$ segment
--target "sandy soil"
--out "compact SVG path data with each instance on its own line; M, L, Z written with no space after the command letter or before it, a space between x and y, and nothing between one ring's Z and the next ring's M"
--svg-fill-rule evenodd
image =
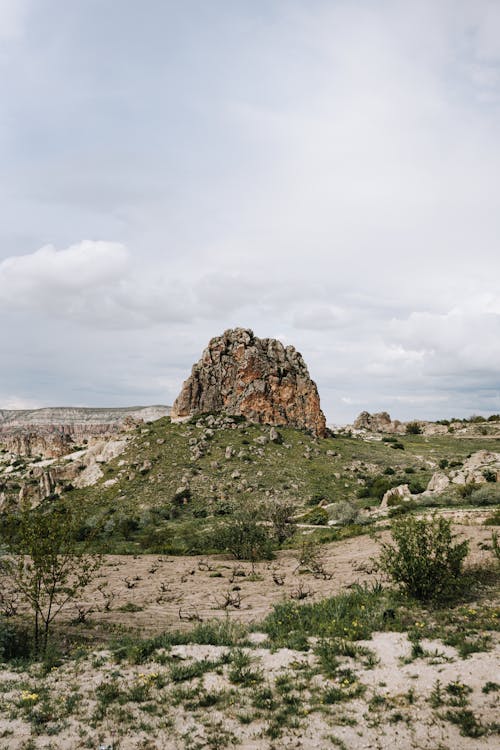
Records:
M233 560L229 556L193 557L171 557L154 555L138 556L108 556L97 579L82 602L68 611L66 617L70 619L76 616L78 607L92 610L89 617L98 633L105 633L113 624L136 627L143 633L153 634L168 629L182 627L188 619L198 617L203 620L229 616L246 623L259 622L277 602L303 590L309 602L336 593L355 583L380 578L374 569L373 559L379 555L379 544L368 535L322 546L324 568L333 577L325 580L308 575L299 575L297 569L298 563L296 550L279 552L275 561L252 564ZM470 540L469 562L473 563L487 559L489 553L480 547L491 538L491 530L487 527L471 524L468 517L469 524L455 525L455 532ZM225 605L228 593L241 599L238 607ZM135 612L122 612L121 608L132 605L141 609ZM378 537L385 541L389 539L388 532L382 532ZM479 524L483 516L474 513L474 521ZM284 580L283 585L278 585L273 579Z
M378 555L378 543L366 535L324 547L324 566L333 576L325 580L298 573L296 553L285 551L270 563L236 563L226 557L107 557L96 583L76 608L67 611L67 621L89 608L88 636L103 638L104 645L43 675L36 664L26 671L9 668L0 672L0 750L184 750L210 750L238 747L248 750L276 750L289 747L304 750L391 748L402 750L492 750L499 747L498 734L492 730L479 738L461 736L459 727L446 717L447 712L471 711L483 726L498 721L499 690L482 691L487 682L500 681L499 647L461 659L455 649L438 642L422 642L425 654L414 659L406 633L377 633L363 644L374 653L371 666L349 657L341 657L342 665L365 690L363 696L331 704L321 698L330 687L344 687L338 678L330 679L315 671L316 655L287 649L270 650L265 647L263 634L252 633L253 647L243 649L251 658L253 667L260 675L255 684L241 685L232 681L227 647L179 645L141 665L117 664L105 647L105 639L124 627L136 629L142 636L193 624L187 618L231 617L246 623L259 622L274 604L300 589L312 591L308 601L335 593L355 583L378 578L371 559ZM255 692L268 686L278 693L283 680L289 680L288 692L281 692L282 708L295 696L292 725L288 724L281 737L273 739L271 728L272 714L254 707ZM471 543L470 563L478 562L491 556L485 547L491 536L490 528L470 523L455 526ZM215 663L194 679L176 683L171 674L176 664ZM110 686L118 692L103 715L98 715L100 692ZM228 694L224 705L191 705L206 694ZM466 686L466 703L456 705L445 685ZM439 682L445 694L439 707L429 701ZM227 593L242 597L239 606L224 606ZM133 689L145 692L141 698L131 697ZM44 710L54 713L41 721ZM139 611L123 611L132 604Z

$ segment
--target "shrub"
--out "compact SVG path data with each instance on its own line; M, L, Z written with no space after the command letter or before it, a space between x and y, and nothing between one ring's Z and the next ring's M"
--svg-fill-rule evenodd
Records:
M238 560L244 559L254 561L261 559L271 559L273 555L273 546L271 537L267 528L259 524L253 512L239 512L226 522L218 526L213 535L214 544L217 548L228 551Z
M358 520L359 514L359 510L357 506L345 500L337 503L330 510L332 519L333 519L339 522L343 525L354 523Z
M31 649L30 637L27 631L18 625L11 622L7 622L6 619L0 616L0 662L18 658L26 658L30 656Z
M406 434L411 435L418 435L422 433L422 430L420 424L416 421L411 422L407 423L406 428Z
M267 513L268 519L272 525L274 535L279 546L294 535L296 528L296 523L293 517L296 508L293 502L285 500L278 500L271 505Z
M300 522L313 525L326 525L329 519L328 512L324 508L320 507L316 507L308 511L300 517Z
M410 516L392 523L391 529L394 545L383 543L379 563L380 567L397 583L403 586L409 595L424 601L450 595L455 591L460 578L463 562L468 552L468 541L455 543L456 536L452 534L450 521L434 515L430 520Z
M484 478L486 479L486 482L493 483L497 482L497 472L490 469L484 469L482 473Z
M470 500L471 504L482 506L493 505L500 503L500 487L497 482L492 484L488 483L477 488L477 485L473 486L473 491L470 496Z

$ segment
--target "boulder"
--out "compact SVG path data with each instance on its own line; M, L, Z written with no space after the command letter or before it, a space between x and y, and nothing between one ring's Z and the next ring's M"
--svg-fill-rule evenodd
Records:
M426 489L427 492L443 492L447 488L450 483L450 479L445 473L441 472L435 472L431 478Z
M380 505L380 509L388 508L389 499L394 498L399 498L402 500L409 500L412 496L408 484L404 484L390 489L385 493L383 497Z

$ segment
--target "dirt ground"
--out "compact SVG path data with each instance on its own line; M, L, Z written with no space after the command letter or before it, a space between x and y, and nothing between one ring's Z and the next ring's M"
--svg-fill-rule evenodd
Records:
M225 556L197 557L172 557L153 555L137 557L106 556L99 576L82 601L66 613L67 623L79 613L87 620L87 636L102 643L44 674L39 667L0 670L0 750L218 750L238 747L247 750L332 750L355 750L393 748L400 750L494 750L499 747L498 732L490 729L481 736L464 736L448 715L471 712L483 727L498 721L499 686L484 690L500 679L499 646L461 658L456 649L438 642L422 641L423 654L415 656L407 633L374 633L372 639L356 643L373 653L370 665L350 656L340 657L346 680L330 679L313 668L318 659L313 652L266 648L264 634L252 633L253 647L240 649L258 675L254 682L239 683L231 677L231 647L188 644L157 653L144 664L115 663L104 641L130 627L142 636L193 625L194 618L230 617L245 623L259 623L275 603L307 590L307 602L347 589L351 584L379 578L373 563L380 547L372 537L362 536L324 546L323 566L332 576L324 579L298 573L297 552L281 551L275 560L254 565L237 562ZM492 557L487 548L492 529L479 525L483 517L477 513L473 517L457 516L455 531L470 540L470 564ZM350 682L363 687L363 693L344 702L328 701L328 689L350 690ZM174 670L199 665L210 665L195 678L175 682ZM255 701L267 687L280 703L269 712ZM281 714L287 723L281 735L273 736ZM444 697L437 707L433 702L438 687Z
M164 630L182 627L192 618L208 619L229 616L245 623L260 622L277 602L298 595L300 589L307 594L307 602L335 594L357 582L380 579L373 562L379 552L379 543L366 535L321 546L324 569L332 576L326 579L299 574L296 550L278 552L275 560L252 564L221 555L206 557L174 557L154 555L138 556L107 556L98 577L81 603L66 612L66 619L74 618L79 608L90 609L89 618L98 634L114 624L137 628L142 634L154 634ZM489 553L480 547L491 538L491 529L479 525L485 515L477 512L459 519L463 522L453 530L470 541L469 562L473 564L487 558ZM238 595L239 606L225 606L228 594ZM387 531L378 536L383 541L390 539ZM123 611L124 606L138 611Z

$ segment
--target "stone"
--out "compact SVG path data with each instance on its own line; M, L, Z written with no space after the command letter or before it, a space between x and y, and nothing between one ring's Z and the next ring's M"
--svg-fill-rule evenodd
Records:
M446 474L442 472L435 472L431 478L426 489L427 492L443 492L447 488L450 483L450 480Z
M401 500L407 500L411 499L411 493L408 484L403 484L388 490L383 497L380 505L380 509L384 509L388 507L388 503L389 499L394 498L401 498Z
M171 411L172 420L210 412L221 412L235 416L243 416L251 422L276 426L289 426L307 430L320 437L326 435L326 420L321 410L317 387L310 377L305 363L300 353L292 346L286 346L274 339L260 339L249 329L238 328L228 330L221 336L213 338L197 363L193 366L190 377L185 381Z
M362 411L353 424L353 428L357 430L365 430L371 432L394 433L400 434L405 432L406 429L404 425L397 420L392 421L390 416L387 412L383 412L372 414L366 411Z
M281 444L283 441L283 439L279 432L278 432L274 426L272 426L270 430L269 437L270 442L277 444Z

